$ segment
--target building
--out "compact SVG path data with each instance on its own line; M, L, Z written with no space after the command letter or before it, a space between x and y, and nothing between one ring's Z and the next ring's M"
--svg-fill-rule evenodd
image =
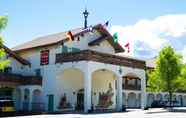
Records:
M88 31L83 28L71 29L74 39L73 41L69 41L66 36L66 32L59 33L41 37L31 41L15 47L11 50L6 47L7 52L7 58L11 60L11 65L8 67L9 71L4 78L5 72L2 73L0 81L5 82L1 84L6 88L11 88L12 91L10 97L15 100L17 110L33 110L57 111L74 110L87 112L91 110L112 110L121 111L124 105L127 107L145 108L146 104L146 96L145 66L145 61L126 57L119 56L117 55L125 50L118 43L114 43L113 38L102 24L93 26L93 31Z

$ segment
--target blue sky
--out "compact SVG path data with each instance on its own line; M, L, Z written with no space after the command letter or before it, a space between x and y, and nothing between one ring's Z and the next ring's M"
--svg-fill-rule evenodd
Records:
M156 40L157 37L159 38L157 43L163 43L159 46L154 46L148 43L150 42L143 37L145 36L138 36L141 34L135 34L137 31L135 30L141 30L136 25L140 24L144 31L146 31L145 27L148 23L148 28L150 27L154 33L154 29L151 27L154 22L159 23L163 19L170 21L166 16L172 15L169 19L179 18L169 23L181 22L178 19L184 19L186 14L185 0L133 0L69 0L0 0L0 15L8 15L9 20L7 28L3 31L3 35L5 40L5 44L10 47L14 47L14 46L33 39L39 36L65 31L74 28L83 26L83 18L82 13L86 5L90 13L88 20L88 23L91 24L103 23L108 20L110 21L109 31L120 31L125 34L132 30L135 36L144 38L146 40L135 40L135 44L131 44L132 48L135 48L132 55L137 57L146 58L155 56L160 48L165 44L170 44L176 49L180 52L186 55L186 41L184 41L185 37L185 30L180 32L182 33L181 36L174 36L174 33L170 35L163 35L167 33L165 30L157 34L151 34L154 36L148 36L149 38L154 37L150 40ZM179 25L175 24L172 29L177 26L182 26L182 22L185 24L183 20ZM126 36L127 39L120 39L123 40L130 40L131 36ZM155 30L161 30L161 24L159 28L155 28ZM158 41L162 39L166 38L166 41ZM178 16L183 14L183 18ZM146 21L142 23L142 21ZM159 34L163 34L162 36ZM159 35L156 37L155 35Z

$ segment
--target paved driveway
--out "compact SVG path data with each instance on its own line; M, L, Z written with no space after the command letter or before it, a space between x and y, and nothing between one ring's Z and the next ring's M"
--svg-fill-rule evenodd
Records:
M26 116L21 116L23 117L19 116L18 118L34 118L32 117L37 118L54 118L52 117L59 118L186 118L186 112L169 112L163 109L150 109L145 111L139 110L129 110L128 112L112 113L108 113L92 114L64 114L48 115L42 115Z

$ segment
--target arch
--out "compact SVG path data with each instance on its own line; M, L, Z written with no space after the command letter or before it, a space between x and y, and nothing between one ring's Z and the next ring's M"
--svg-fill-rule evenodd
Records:
M93 97L92 102L94 109L100 109L104 108L111 109L115 109L116 107L116 91L117 83L116 83L118 76L117 78L117 74L110 70L106 69L100 69L95 71L92 74L92 92L93 94L92 99Z
M32 97L32 110L35 111L39 111L43 110L43 103L42 98L42 94L41 90L37 89L36 88L33 92Z
M169 95L167 94L164 95L164 100L167 101L169 101Z
M183 98L183 106L186 107L186 95L184 95Z
M156 96L156 100L161 101L163 100L163 97L161 93L158 93Z
M150 93L149 95L148 93L147 102L147 106L150 107L151 107L151 105L155 99L155 98L154 94Z
M132 92L131 91L128 95L127 102L127 107L130 108L136 108L137 107L136 102L136 93Z
M122 95L122 105L125 106L126 106L126 101L127 103L126 98L126 93L123 92Z
M77 68L73 68L67 68L63 69L63 71L58 72L56 76L57 80L56 84L57 88L56 94L57 93L59 97L57 98L56 99L57 104L56 109L60 110L61 109L67 109L65 108L72 109L77 109L77 106L80 106L78 105L78 101L79 97L78 94L77 94L80 89L84 89L84 75L83 71ZM83 101L80 101L84 103L84 98ZM84 110L82 109L78 109L79 110ZM84 106L80 107L83 108L83 107Z
M178 95L177 98L177 100L180 106L183 106L183 96L182 95Z
M177 98L175 94L173 94L172 99L172 101L177 101Z
M23 104L23 110L28 111L29 109L29 105L30 99L29 94L30 96L30 90L27 88L24 89L24 94L23 99L24 97Z

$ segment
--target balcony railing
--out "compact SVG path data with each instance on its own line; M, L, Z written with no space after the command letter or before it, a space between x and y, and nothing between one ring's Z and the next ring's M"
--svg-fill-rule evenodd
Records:
M18 74L8 73L0 72L0 82L7 82L16 83L22 85L41 85L42 83L42 77L36 76L25 76Z
M106 53L99 52L90 50L81 50L83 51L68 53L64 53L56 54L56 63L72 62L75 61L83 61L85 60L90 61L94 61L104 63L116 65L125 66L136 68L140 68L144 69L145 67L145 61L135 59L119 56Z
M131 85L125 84L124 86L123 84L123 89L132 90L141 90L141 86L139 85Z

